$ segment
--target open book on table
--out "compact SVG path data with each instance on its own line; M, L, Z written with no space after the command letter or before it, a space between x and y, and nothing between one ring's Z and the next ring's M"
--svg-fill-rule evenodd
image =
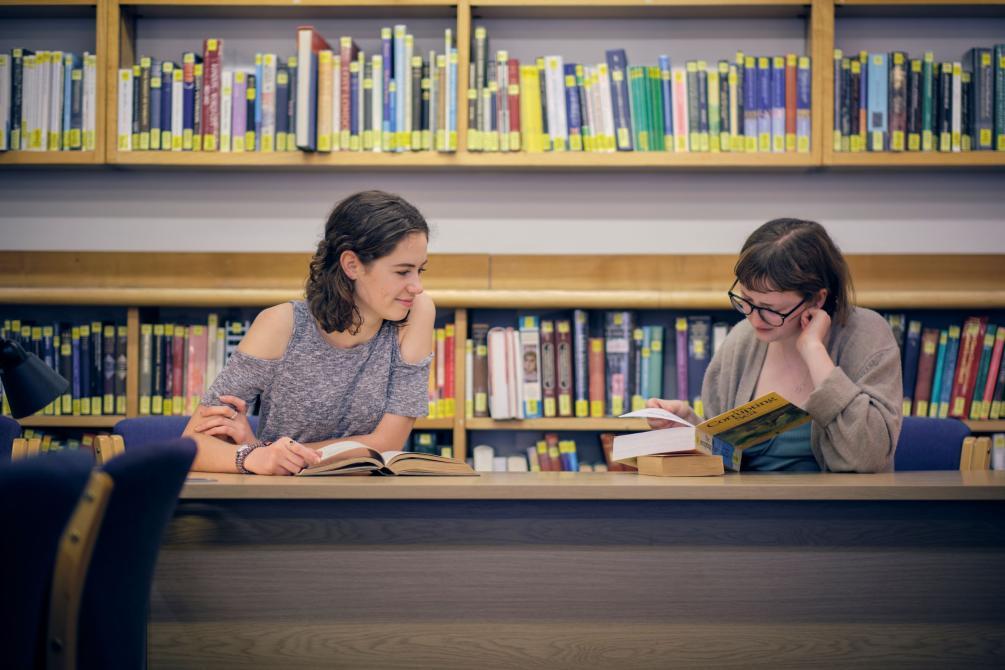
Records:
M680 425L667 428L616 436L613 445L613 460L635 466L637 457L662 454L706 454L722 456L725 469L739 471L743 449L761 443L811 420L810 415L776 393L770 393L695 425L666 410L658 408L647 408L620 415L624 417L655 418L671 421Z
M338 441L324 446L318 450L321 460L320 464L305 469L298 473L299 476L343 475L367 472L382 475L478 476L476 472L464 462L457 459L422 453L395 451L380 452L356 441ZM363 455L346 455L346 451L363 450Z

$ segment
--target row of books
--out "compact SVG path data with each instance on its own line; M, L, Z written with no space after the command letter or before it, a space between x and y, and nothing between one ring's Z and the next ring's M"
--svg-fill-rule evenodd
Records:
M981 420L995 420L1005 418L1005 366L1002 361L1005 344L1005 325L991 324L986 316L968 317L961 326L952 325L944 329L927 327L919 320L907 320L904 314L888 314L887 318L902 349L903 371L904 415Z
M0 337L16 341L27 351L35 354L48 366L71 383L65 393L41 410L40 414L54 416L81 416L122 415L126 414L127 329L125 325L97 321L79 324L57 323L44 323L15 319L4 319ZM2 404L3 414L10 415L10 408L5 395Z
M535 445L527 447L524 453L509 455L497 455L494 446L484 444L473 447L470 465L478 472L601 472L619 470L634 470L634 468L608 462L587 463L581 460L576 440L568 439L562 440L557 433L546 433ZM605 453L609 459L610 451Z
M467 355L469 374L465 405L468 416L501 419L519 419L545 417L595 417L614 416L643 407L649 397L675 397L688 400L701 412L701 384L711 356L728 334L729 323L712 321L710 316L678 317L674 323L674 336L666 339L663 325L641 325L632 311L608 311L591 315L583 310L575 310L571 319L542 319L537 316L520 316L516 327L491 327L483 323L474 323Z
M1005 43L992 47L974 47L967 51L962 61L935 62L933 52L926 52L922 58L912 58L905 52L875 53L861 52L856 56L845 56L839 48L834 51L834 78L835 84L833 150L846 152L879 151L930 151L951 152L992 150L1005 151Z
M567 63L558 55L536 58L533 64L522 64L505 51L497 51L494 59L488 57L488 38L486 28L478 27L474 36L468 88L468 149L474 151L551 151L800 152L810 152L810 58L794 55L758 57L738 53L734 64L724 60L710 66L705 61L691 60L673 66L668 55L659 56L657 65L629 65L625 49L606 50L604 62L594 65Z
M455 354L456 348L455 324L448 323L443 326L434 330L434 336L435 346L433 352L433 360L430 366L428 394L428 411L427 418L433 419L454 418L456 410L455 385Z
M456 95L447 95L456 88L457 53L450 28L445 31L444 53L415 54L414 38L404 25L381 29L381 52L368 57L350 36L340 37L337 51L311 26L298 28L296 55L284 58L273 53L256 54L253 66L226 67L223 39L206 38L202 53L188 52L181 55L181 64L142 56L135 65L118 70L117 144L120 151L218 151L222 152L351 151L456 151Z
M215 379L237 347L250 326L249 322L238 320L220 322L219 314L209 313L206 323L185 325L170 323L144 323L140 325L139 370L139 401L138 414L143 415L192 415L205 392Z
M64 51L38 51L16 48L7 53L0 53L0 150L46 151L95 150L97 60L95 54Z

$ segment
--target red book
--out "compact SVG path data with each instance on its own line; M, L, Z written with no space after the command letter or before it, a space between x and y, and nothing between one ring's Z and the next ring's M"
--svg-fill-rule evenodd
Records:
M796 94L797 88L797 65L798 57L794 54L789 54L786 59L785 76L785 118L786 152L796 151L796 136L797 98Z
M1002 361L1003 351L1005 348L1005 326L999 326L996 333L996 337L989 370L983 393L983 402L980 414L979 419L986 420L990 418L991 405L994 399L994 393Z
M601 417L605 416L606 398L605 357L604 338L596 338L590 337L588 351L589 385L590 417Z
M172 394L171 401L172 409L171 414L178 415L184 414L184 401L186 393L185 385L186 353L186 338L187 328L183 326L176 326L175 333L172 343ZM166 397L163 402L169 402Z
M209 38L204 41L204 50L203 65L204 69L202 99L202 111L201 126L203 135L202 146L203 151L219 151L220 117L220 94L222 82L222 62L223 40L216 38Z
M541 343L541 375L543 410L544 417L552 418L557 416L557 376L555 350L555 341L554 322L550 320L542 320L540 325Z
M188 347L188 358L186 370L186 387L187 391L186 414L191 415L195 412L205 391L205 382L207 359L208 338L207 327L203 325L194 325L189 328Z
M348 149L348 135L351 129L350 121L352 117L351 100L351 88L350 69L351 63L358 59L359 48L350 36L342 36L340 40L340 66L341 70L340 89L340 100L341 110L340 117L341 131L343 135L343 149ZM362 71L359 76L362 82Z
M573 348L571 326L570 320L561 320L557 322L556 345L557 393L558 415L562 417L573 417Z
M520 64L518 59L510 57L507 63L508 73L508 84L507 98L510 124L509 131L509 151L521 151L520 124L520 76L519 72Z
M918 365L916 384L913 396L915 400L915 416L924 417L928 415L929 401L934 372L936 352L938 347L939 329L924 329L921 339L921 350Z
M456 363L455 356L455 327L453 323L449 323L445 325L444 369L445 375L444 385L445 401L444 405L445 409L445 414L444 418L451 418L455 416L456 406L455 367Z
M959 358L957 362L955 378L953 384L949 410L949 417L963 419L968 417L978 369L984 333L987 325L987 317L969 317L965 322L962 329Z

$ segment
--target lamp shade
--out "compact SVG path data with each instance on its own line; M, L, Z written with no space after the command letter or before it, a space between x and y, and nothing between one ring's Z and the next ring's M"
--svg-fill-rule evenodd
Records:
M49 367L33 353L26 352L19 344L10 340L0 340L0 376L13 417L19 419L37 412L67 390L69 382Z

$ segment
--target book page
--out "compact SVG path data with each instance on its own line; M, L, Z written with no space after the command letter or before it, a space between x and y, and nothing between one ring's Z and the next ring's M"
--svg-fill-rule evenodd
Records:
M661 408L645 408L620 415L619 418L652 418L670 421L694 428L693 424L673 413Z
M337 441L321 447L317 450L323 462L329 461L340 454L360 448L364 449L380 458L380 454L366 445L356 441ZM392 452L396 454L401 452Z

